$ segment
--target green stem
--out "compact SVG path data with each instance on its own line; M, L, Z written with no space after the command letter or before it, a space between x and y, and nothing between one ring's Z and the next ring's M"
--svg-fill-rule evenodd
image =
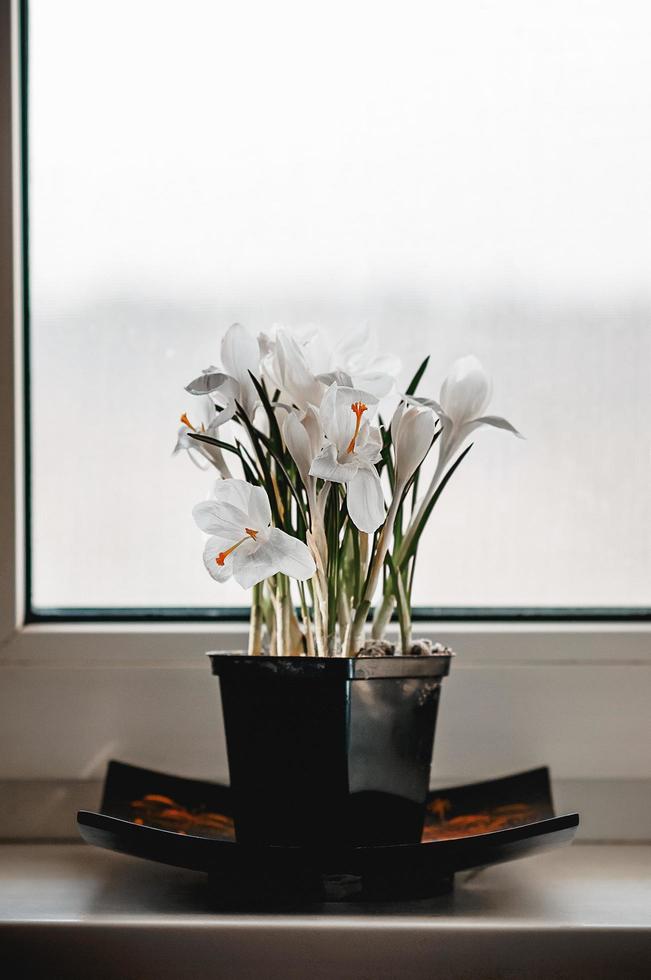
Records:
M411 634L411 617L403 580L402 575L393 560L389 554L387 557L393 583L394 591L398 607L398 611L401 639L401 651L403 655L407 655L411 648L412 643Z
M252 656L259 656L262 651L262 628L263 624L262 605L262 596L263 582L253 585L250 619L250 623L248 653Z
M396 598L392 593L388 592L383 595L382 601L377 610L372 627L372 638L382 640L389 624L396 604Z
M298 585L300 598L301 612L305 632L306 648L307 656L316 656L312 624L306 599L305 587L303 582L299 580Z

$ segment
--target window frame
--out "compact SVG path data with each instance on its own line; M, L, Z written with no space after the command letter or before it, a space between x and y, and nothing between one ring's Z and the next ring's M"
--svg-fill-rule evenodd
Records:
M245 649L247 624L211 611L175 610L159 616L158 610L48 611L37 616L28 606L26 549L29 460L26 448L28 421L25 327L29 316L28 283L23 259L26 253L24 163L25 136L21 100L25 82L21 26L27 7L21 0L0 0L0 373L0 548L4 559L0 568L0 674L10 711L2 723L17 751L0 770L0 778L97 778L107 749L104 721L92 713L109 713L111 730L123 724L125 732L132 733L133 723L122 695L142 668L149 669L151 742L142 743L129 733L120 744L121 757L147 762L162 745L173 747L174 732L159 735L156 705L166 698L171 672L207 671L203 657L206 649ZM565 778L584 778L583 759L591 777L647 779L643 747L651 737L651 717L640 709L632 721L612 712L612 685L624 677L630 690L643 692L647 706L651 697L651 610L495 610L491 611L447 610L420 610L416 615L420 635L447 643L461 653L453 672L458 691L474 670L503 691L504 704L536 703L541 678L562 696L564 679L575 681L579 669L584 693L574 718L563 717L565 744L555 742L551 728L560 722L557 714L538 721L545 756L541 758ZM500 730L494 719L486 718L481 691L473 685L462 706L469 723L456 736L459 751L470 757L477 747L477 725L486 726L483 739ZM55 763L50 759L53 749L27 737L42 721L45 703L57 716L50 722L57 741ZM79 767L79 704L84 703L85 733L92 765ZM627 724L635 724L635 741L619 754L608 750ZM57 706L48 705L54 670L59 675ZM516 746L504 750L504 767L514 764ZM567 757L567 731L581 741ZM99 688L93 679L110 676L112 684ZM586 733L586 724L599 717L600 728Z

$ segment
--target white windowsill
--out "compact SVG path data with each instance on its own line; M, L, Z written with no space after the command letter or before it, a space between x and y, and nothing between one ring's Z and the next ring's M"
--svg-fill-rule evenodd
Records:
M211 910L207 879L202 875L148 863L78 845L14 845L0 847L0 945L6 958L16 954L30 980L52 975L57 962L69 980L79 977L164 980L192 974L193 979L218 978L332 978L458 977L597 978L644 977L651 948L651 846L577 845L537 857L460 876L452 896L397 904L305 906L296 911L237 913Z

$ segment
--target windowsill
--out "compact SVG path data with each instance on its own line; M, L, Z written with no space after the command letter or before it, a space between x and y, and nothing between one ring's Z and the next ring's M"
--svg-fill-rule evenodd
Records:
M576 845L528 860L459 876L453 895L398 904L304 906L299 911L233 912L212 909L206 877L77 845L6 845L0 846L0 944L5 958L15 956L29 978L64 974L54 964L65 964L64 976L148 980L192 975L195 980L211 977L320 978L461 977L503 977L642 977L651 945L651 845Z

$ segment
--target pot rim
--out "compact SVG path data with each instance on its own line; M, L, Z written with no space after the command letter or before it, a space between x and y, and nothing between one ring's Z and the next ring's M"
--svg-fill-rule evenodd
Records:
M304 679L312 678L322 680L354 680L380 678L443 677L449 673L451 661L455 654L451 651L437 651L427 655L393 656L380 657L366 656L349 657L345 656L325 657L250 655L241 651L208 651L206 655L210 658L212 673L221 677L265 676L288 677Z

